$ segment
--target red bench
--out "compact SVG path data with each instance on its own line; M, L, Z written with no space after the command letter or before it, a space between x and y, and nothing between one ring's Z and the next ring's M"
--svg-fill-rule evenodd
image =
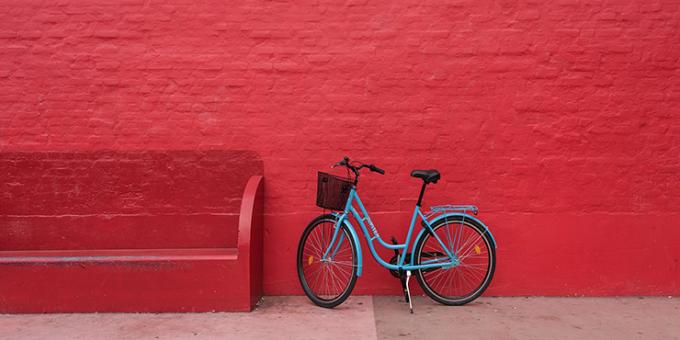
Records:
M262 295L262 163L256 153L245 151L165 151L153 152L135 151L129 152L18 153L0 153L0 289L0 313L65 312L169 312L250 311Z

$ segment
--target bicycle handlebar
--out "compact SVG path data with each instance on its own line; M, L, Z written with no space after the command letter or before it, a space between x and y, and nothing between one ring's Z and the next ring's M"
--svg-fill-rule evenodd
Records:
M383 175L385 174L385 171L382 169L372 164L367 165L367 166L371 171L376 172Z
M372 164L366 164L356 161L351 161L349 157L345 156L341 161L332 166L333 167L340 166L344 166L351 170L358 176L360 169L364 168L368 168L371 172L376 172L383 175L386 174L384 170ZM351 164L352 162L361 163L357 166Z

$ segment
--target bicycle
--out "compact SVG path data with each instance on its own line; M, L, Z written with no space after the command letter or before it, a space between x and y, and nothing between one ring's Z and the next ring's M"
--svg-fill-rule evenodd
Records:
M332 308L344 302L350 294L357 280L362 274L362 252L357 232L349 218L351 216L358 222L372 256L382 266L401 281L405 299L413 313L409 284L410 276L415 275L424 292L435 301L447 305L464 305L476 299L486 290L494 274L496 258L496 242L486 225L468 212L477 215L477 207L470 205L445 205L431 206L429 212L423 213L420 209L427 185L436 183L441 177L437 170L413 170L410 176L422 179L423 183L410 223L405 242L400 245L393 236L390 244L382 239L357 193L358 181L362 168L384 175L385 171L372 164L366 164L345 158L331 167L342 166L347 168L347 179L318 171L317 194L317 206L331 210L330 214L323 214L311 221L302 234L297 251L297 271L300 282L305 293L312 302L321 307ZM383 247L394 251L395 255L388 263L376 251L375 240ZM421 229L410 244L417 218L421 218Z

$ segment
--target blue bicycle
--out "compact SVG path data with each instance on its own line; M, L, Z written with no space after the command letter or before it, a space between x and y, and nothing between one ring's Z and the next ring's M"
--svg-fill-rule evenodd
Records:
M480 220L467 212L477 215L478 209L470 205L448 205L432 206L426 214L421 211L423 195L428 184L437 182L440 178L438 170L412 170L411 176L422 179L423 183L410 223L405 242L400 245L393 236L391 244L382 239L357 193L358 178L362 169L384 174L383 170L372 164L366 164L345 158L333 166L347 167L347 179L319 171L317 187L317 206L334 211L320 216L310 222L301 236L297 256L297 271L304 292L316 305L327 308L333 308L346 300L362 272L362 252L357 232L350 220L350 215L359 225L374 259L401 281L404 297L413 313L408 279L414 274L425 293L434 300L446 305L463 305L472 301L481 295L491 282L495 268L495 241L490 231ZM393 250L395 254L390 261L383 260L374 247L375 240L383 247ZM411 243L417 218L421 219L421 228Z

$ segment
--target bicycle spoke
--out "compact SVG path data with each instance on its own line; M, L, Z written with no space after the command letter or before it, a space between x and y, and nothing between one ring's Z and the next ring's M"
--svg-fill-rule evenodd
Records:
M310 249L308 250L313 251L313 253L309 252L306 254L315 256L313 255L319 256L319 257L323 255L323 251L315 245L310 243L308 245Z
M331 266L329 266L329 272L333 280L332 285L333 283L333 290L334 294L339 294L343 291L343 287L341 284L341 280L337 273L332 269L335 269Z
M322 256L323 254L323 244L319 235L317 234L319 233L313 233L309 236L313 237L313 239L311 243L310 242L310 246L315 245L317 250L321 253L318 255Z
M449 248L449 250L454 251L453 248L453 241L449 226L449 224L448 222L445 226L446 230L445 229L446 238L448 242L447 245Z
M341 274L344 279L346 279L351 274L349 270L346 269L339 266L334 266L334 269L336 269L340 276Z
M475 235L468 236L464 244L458 250L459 253L463 253L464 255L464 252L470 251L473 249L472 245L475 244L483 238L479 235L475 234Z

